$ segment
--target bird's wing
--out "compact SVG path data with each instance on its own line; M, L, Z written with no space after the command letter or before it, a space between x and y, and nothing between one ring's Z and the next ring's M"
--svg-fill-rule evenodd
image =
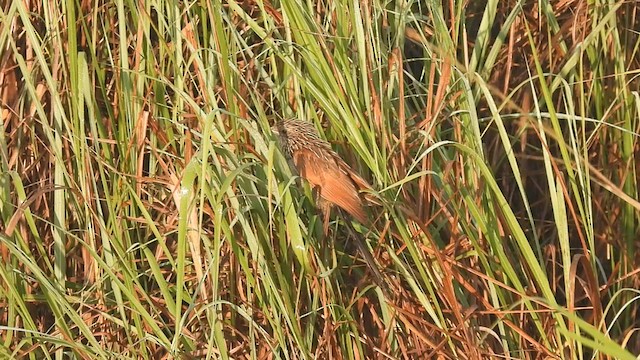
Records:
M333 155L335 161L338 165L349 177L353 183L358 192L366 192L364 194L360 194L361 198L364 195L364 199L368 205L380 205L382 204L379 199L377 194L373 193L373 187L364 179L358 174L345 162L334 152Z
M312 151L300 149L293 156L293 160L302 178L306 179L311 185L319 187L321 197L345 210L360 222L364 224L368 222L359 193L349 173L338 164L333 156L326 158L320 158Z
M322 187L324 180L324 172L327 172L323 169L322 162L314 152L304 149L298 149L292 156L293 163L298 172L299 175L310 183L314 187Z
M368 190L372 190L372 188L367 181L360 176L347 164L336 154L335 154L334 158L336 162L343 172L344 172L349 176L356 187L359 191Z

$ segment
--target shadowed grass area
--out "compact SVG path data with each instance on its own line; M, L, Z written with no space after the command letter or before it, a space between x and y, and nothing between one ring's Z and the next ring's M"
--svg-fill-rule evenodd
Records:
M404 359L634 359L640 352L638 167L640 122L638 5L634 2L597 3L584 1L390 2L202 1L194 2L78 2L0 1L0 222L0 358L41 358ZM368 229L335 209L325 238L312 189L290 170L270 129L276 120L293 117L312 122L343 159L372 185L379 205L368 208L376 222ZM354 246L355 237L366 240L392 290L389 294L377 287Z

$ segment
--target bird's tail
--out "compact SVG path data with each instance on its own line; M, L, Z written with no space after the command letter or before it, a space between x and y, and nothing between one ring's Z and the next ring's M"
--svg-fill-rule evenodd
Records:
M367 240L363 238L361 234L357 234L350 224L347 227L351 235L355 242L357 248L364 260L373 275L374 281L383 291L386 294L390 294L390 288L378 265L365 242Z

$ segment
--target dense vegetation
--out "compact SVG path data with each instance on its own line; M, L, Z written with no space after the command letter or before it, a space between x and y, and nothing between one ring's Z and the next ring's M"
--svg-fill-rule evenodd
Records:
M640 151L640 7L636 1L350 1L87 1L0 1L0 257L0 358L82 358L421 359L634 359L640 352L640 204L638 194ZM277 120L294 117L313 122L338 153L372 185L380 202L373 227L363 227L338 210L332 213L329 236L325 237L312 190L291 172L269 127ZM394 292L390 295L375 285L352 244L356 236L367 240Z

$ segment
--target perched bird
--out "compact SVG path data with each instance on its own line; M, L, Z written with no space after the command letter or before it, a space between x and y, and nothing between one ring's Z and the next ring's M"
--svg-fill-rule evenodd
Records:
M333 150L328 142L320 138L318 133L312 123L294 119L290 119L276 123L271 130L278 136L282 150L299 175L299 176L308 181L313 189L320 197L319 205L326 212L331 204L335 204L347 212L363 225L368 225L368 220L365 208L365 201L359 191L371 188L366 181L353 171L351 167Z
M321 138L312 123L295 119L290 119L276 123L271 129L278 136L281 148L289 161L301 178L309 182L315 193L319 195L318 204L323 212L323 222L325 236L328 232L328 218L332 204L339 206L364 226L370 226L365 207L368 201L360 194L361 190L370 190L371 186L361 177L335 152L331 148L330 144ZM385 289L386 284L371 254L360 239L356 239L356 244L379 283Z

